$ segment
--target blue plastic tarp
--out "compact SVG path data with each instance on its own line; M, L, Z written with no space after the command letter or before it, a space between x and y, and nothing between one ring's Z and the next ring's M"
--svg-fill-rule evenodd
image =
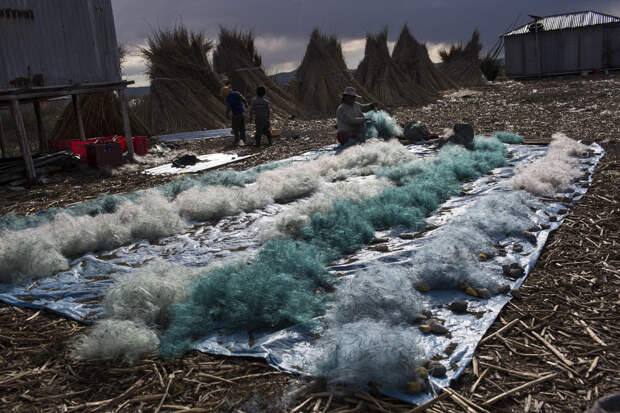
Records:
M0 300L13 305L48 309L81 322L90 323L103 316L101 302L107 288L112 285L117 274L128 273L156 258L188 266L201 266L244 250L248 254L256 253L261 245L259 234L261 220L267 219L289 207L290 205L271 205L263 210L238 215L220 220L216 225L197 224L189 232L165 238L153 243L142 241L110 251L89 254L72 261L70 269L57 275L21 285L0 285ZM396 266L405 265L413 258L419 248L444 230L445 224L467 211L477 199L510 190L507 184L513 175L516 167L533 161L546 153L546 147L522 145L508 145L512 165L497 169L473 182L464 184L465 195L448 200L426 221L438 227L416 239L404 240L387 230L376 236L388 238L389 253L365 249L332 265L329 270L341 276L355 276L356 272L380 262ZM473 356L476 346L510 297L506 295L497 295L485 300L471 298L456 290L429 291L424 294L425 306L444 321L452 336L424 335L422 346L428 358L441 353L452 343L458 343L451 355L442 361L449 368L446 377L432 380L437 389L446 386L461 374ZM313 339L298 327L292 327L278 332L254 333L251 338L247 332L216 332L195 342L193 348L206 353L265 358L269 364L282 371L309 374L304 368ZM513 287L519 287L534 266L550 233L562 224L567 205L556 199L545 199L540 210L528 212L532 221L549 227L537 233L537 245L524 248L523 252L498 259L519 262L525 270L525 275L513 282L507 281ZM411 403L420 404L433 399L432 391L411 396L395 390L383 389L386 394ZM598 144L592 144L590 157L581 159L579 166L593 172L604 151ZM479 313L456 314L446 309L447 305L456 300L467 299L470 311ZM573 200L580 199L588 187L577 183L571 186L570 193ZM320 153L334 153L334 147L291 159L297 161L314 158ZM497 261L491 260L480 270L502 273ZM432 149L412 145L411 150L422 156L432 155Z
M206 130L202 131L186 132L171 134L151 136L153 137L151 138L160 142L173 142L186 141L217 138L219 137L232 136L232 128L226 128L224 129Z

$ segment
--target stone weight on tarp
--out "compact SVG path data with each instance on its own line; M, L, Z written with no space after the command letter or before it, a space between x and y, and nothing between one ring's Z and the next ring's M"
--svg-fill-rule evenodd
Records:
M423 141L429 139L430 133L426 125L422 123L413 121L405 125L403 133L404 139L408 141L413 143Z
M453 130L454 128L454 134L448 138L447 143L451 143L463 146L470 150L474 149L473 139L474 141L474 130L472 124L455 124Z
M616 413L620 412L620 393L616 393L616 394L599 399L593 407L585 413Z

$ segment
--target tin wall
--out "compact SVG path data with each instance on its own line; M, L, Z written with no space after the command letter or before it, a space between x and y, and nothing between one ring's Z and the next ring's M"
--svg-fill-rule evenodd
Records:
M541 76L566 73L575 73L597 69L620 69L620 24L610 24L573 29L550 31L509 36L504 37L505 51L506 72L508 77L518 77Z
M118 51L111 0L0 0L0 90L30 85L39 86L47 86L114 81L121 79L118 57Z

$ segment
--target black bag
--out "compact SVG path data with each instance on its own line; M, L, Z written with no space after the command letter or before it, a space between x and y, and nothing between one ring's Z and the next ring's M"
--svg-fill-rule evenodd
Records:
M404 130L404 139L413 143L422 141L430 139L430 133L426 125L422 123L416 122L411 122L406 124Z
M194 165L199 162L198 158L194 155L187 154L173 160L172 163L173 166L179 168L185 168L183 167Z

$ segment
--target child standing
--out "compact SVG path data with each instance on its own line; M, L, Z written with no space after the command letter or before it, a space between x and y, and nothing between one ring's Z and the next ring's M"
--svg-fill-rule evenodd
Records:
M259 86L256 91L257 97L252 101L250 109L250 121L254 116L256 128L255 140L255 144L258 148L263 134L268 137L268 145L272 146L272 136L270 130L270 104L264 97L266 93L265 87Z
M238 146L241 141L245 146L246 142L245 121L245 116L244 114L247 103L244 97L237 91L232 90L228 82L222 89L222 94L226 94L227 110L226 115L228 119L232 111L232 129L234 137L234 146Z

